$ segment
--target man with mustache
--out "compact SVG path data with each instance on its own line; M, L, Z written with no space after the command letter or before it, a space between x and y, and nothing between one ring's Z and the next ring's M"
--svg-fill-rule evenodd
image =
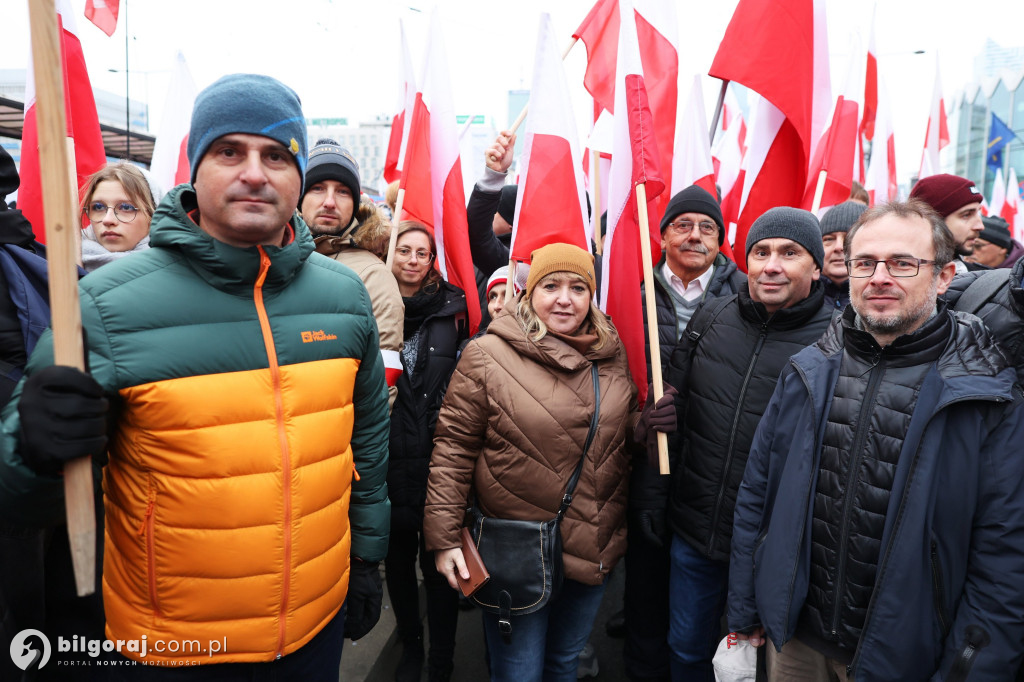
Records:
M1005 680L1014 673L1024 651L1024 461L1019 452L1024 433L1024 398L1014 372L985 326L974 316L952 311L938 298L953 280L955 240L941 217L919 200L877 206L866 211L849 232L846 249L852 302L817 343L796 354L786 365L754 437L735 507L727 611L729 627L756 647L769 640L768 663L771 680Z
M670 200L660 224L662 257L654 269L657 330L662 368L667 368L673 351L691 318L702 303L720 296L728 296L746 289L746 279L733 262L719 252L727 234L719 202L703 188L693 185L682 190ZM668 602L665 598L669 588L669 558L664 506L650 507L651 498L642 493L660 480L657 466L649 466L647 454L641 451L634 457L628 515L629 542L626 556L625 611L625 663L627 675L634 680L668 679L670 663L667 635L669 624ZM644 314L645 336L651 335Z
M922 178L914 186L909 197L918 199L927 204L941 216L956 242L954 263L957 274L986 269L983 265L963 260L974 252L977 239L984 228L981 212L982 195L972 180L949 174L940 174Z
M822 278L825 289L826 304L838 310L844 309L849 304L849 276L846 268L844 250L847 232L868 205L850 200L830 208L820 222L824 252L824 262L822 268Z
M696 312L675 349L665 378L677 392L674 404L646 405L635 434L639 442L654 441L655 431L675 432L678 412L678 435L672 438L671 484L664 476L647 490L643 506L659 510L666 519L654 525L671 529L670 634L673 680L711 680L712 659L718 642L727 589L734 503L755 429L776 385L777 377L792 355L817 340L828 326L836 307L825 304L825 288L819 277L824 256L818 221L811 212L783 206L769 210L755 221L747 236L746 253L748 291L713 299Z
M107 265L79 283L88 373L53 364L53 336L44 332L4 413L0 438L0 517L50 523L64 514L60 474L66 461L91 455L102 468L105 521L103 592L107 639L119 647L110 653L110 679L299 679L337 682L343 639L363 637L379 619L382 593L378 563L387 552L390 518L386 481L389 424L384 372L371 305L364 286L351 270L314 252L313 239L297 211L306 163L306 128L299 98L291 89L266 75L234 74L219 79L196 96L188 140L191 184L179 185L163 199L152 220L150 250ZM147 654L121 645L142 637L150 643Z
M404 305L395 277L382 259L386 256L391 226L370 201L360 202L360 180L358 164L349 151L332 139L324 138L318 140L310 152L299 209L313 237L317 252L330 257L352 269L361 279L369 294L378 329L381 353L384 360L389 391L389 405L393 406L397 393L396 383L402 369L399 353L402 347L404 322Z

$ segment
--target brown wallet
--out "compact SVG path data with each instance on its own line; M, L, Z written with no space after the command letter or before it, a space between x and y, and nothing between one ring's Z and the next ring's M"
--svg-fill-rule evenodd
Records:
M457 571L456 577L463 594L467 598L473 595L476 591L490 580L489 572L484 564L468 528L464 527L460 530L461 547L464 559L470 575L469 580L464 580Z

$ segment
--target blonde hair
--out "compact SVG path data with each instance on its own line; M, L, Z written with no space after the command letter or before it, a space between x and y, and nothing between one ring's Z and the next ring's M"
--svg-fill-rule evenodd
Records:
M132 203L151 220L155 210L155 204L149 184L139 168L125 161L122 161L109 165L93 174L87 182L80 209L84 211L91 202L97 186L102 182L110 180L118 182L122 187Z
M539 317L532 304L531 298L523 291L517 295L516 304L516 316L527 337L534 341L539 341L547 335L548 329L546 325ZM614 333L610 322L603 312L599 309L591 298L589 304L589 310L584 320L583 327L589 322L591 329L597 336L597 340L591 348L597 351L612 341ZM588 280L583 276L573 272L558 271L550 273L535 284L539 285L558 275L566 275L572 281L580 281L589 286Z

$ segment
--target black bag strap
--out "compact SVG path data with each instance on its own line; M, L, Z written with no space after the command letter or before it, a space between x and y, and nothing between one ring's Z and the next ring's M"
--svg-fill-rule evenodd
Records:
M975 314L994 296L1009 279L1012 270L1006 269L997 269L984 272L980 275L970 284L959 298L954 306L954 310Z
M717 317L731 301L738 297L737 293L732 295L718 296L703 303L694 315L695 319L695 323L694 328L690 329L686 334L694 346L700 339L710 328Z
M580 460L575 469L570 479L563 497L557 516L560 522L571 504L573 493L580 477L583 465L597 429L600 407L599 371L596 363L592 363L592 375L595 399L595 407L590 426L585 442Z

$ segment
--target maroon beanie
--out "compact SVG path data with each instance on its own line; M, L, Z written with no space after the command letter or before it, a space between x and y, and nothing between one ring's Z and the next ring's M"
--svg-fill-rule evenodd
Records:
M965 178L949 174L940 174L923 178L916 183L911 192L910 197L919 199L930 205L938 214L944 218L952 214L962 207L972 203L981 202L983 197L973 182Z

